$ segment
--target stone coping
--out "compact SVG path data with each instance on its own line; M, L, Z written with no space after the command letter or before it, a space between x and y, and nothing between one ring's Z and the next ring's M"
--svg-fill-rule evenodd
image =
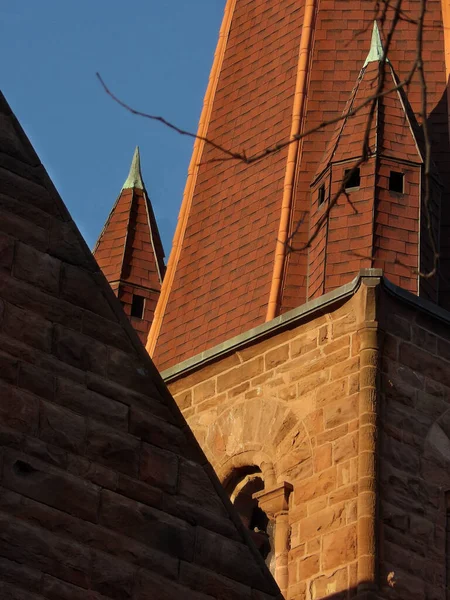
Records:
M200 353L160 373L166 384L173 380L213 361L222 356L281 331L290 326L295 326L307 317L316 316L334 304L353 296L358 290L363 279L373 278L380 280L387 292L408 304L413 306L435 318L450 324L450 312L429 301L419 297L390 282L383 274L382 269L361 269L357 276L350 282L318 298L308 302L267 322Z

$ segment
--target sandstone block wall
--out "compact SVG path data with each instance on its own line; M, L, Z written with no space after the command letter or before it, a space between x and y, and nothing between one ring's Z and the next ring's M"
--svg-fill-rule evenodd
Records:
M347 598L358 583L358 460L361 371L361 327L365 326L370 312L367 289L363 286L351 299L284 332L235 352L169 384L178 404L222 482L228 481L233 472L242 467L256 465L261 469L265 488L287 481L293 485L288 511L290 531L287 599L294 600L325 598Z
M448 559L447 501L450 485L450 324L414 308L409 308L403 303L385 294L383 298L380 325L384 332L383 357L381 365L380 394L380 412L381 426L379 449L380 505L380 581L385 598L420 600L427 598L445 600L449 573L446 563Z

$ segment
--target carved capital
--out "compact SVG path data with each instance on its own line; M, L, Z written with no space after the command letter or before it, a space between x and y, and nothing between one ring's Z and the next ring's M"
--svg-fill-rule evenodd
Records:
M267 515L270 519L274 519L279 514L288 511L289 503L289 496L293 489L293 486L287 482L282 483L261 492L256 492L252 497L257 500L259 506Z

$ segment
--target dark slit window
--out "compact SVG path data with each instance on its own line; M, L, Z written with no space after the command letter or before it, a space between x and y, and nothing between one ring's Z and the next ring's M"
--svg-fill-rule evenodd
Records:
M400 172L392 171L391 170L389 180L389 190L395 192L403 194L404 190L404 174Z
M133 293L131 311L131 316L141 319L143 318L145 301L145 298L139 295L134 295Z
M360 168L349 169L345 170L344 175L344 182L345 190L347 190L360 187Z
M318 194L318 201L319 207L325 200L325 185L323 184L319 187Z

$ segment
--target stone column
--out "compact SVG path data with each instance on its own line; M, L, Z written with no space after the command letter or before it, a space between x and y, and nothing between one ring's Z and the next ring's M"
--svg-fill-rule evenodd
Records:
M289 506L289 496L293 489L292 485L284 481L283 483L257 493L252 496L258 501L259 506L274 523L274 533L275 579L283 595L286 596L288 588L288 557L290 541Z
M377 588L376 569L376 551L377 547L376 532L377 508L376 472L377 434L377 381L379 354L379 339L378 324L376 320L376 302L377 290L375 286L369 284L366 289L366 319L362 324L359 330L360 344L360 382L359 405L359 447L358 470L358 499L357 510L358 568L357 573L358 597L370 599Z

